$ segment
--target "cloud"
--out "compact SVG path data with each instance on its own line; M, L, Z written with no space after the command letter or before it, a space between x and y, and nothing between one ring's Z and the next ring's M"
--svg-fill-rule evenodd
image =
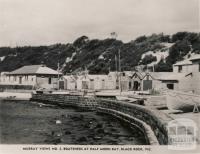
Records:
M141 35L148 35L152 33L158 33L162 32L170 34L180 31L199 31L199 0L0 0L0 36L4 36L0 41L0 46L11 45L41 45L57 43L59 42L64 43L71 42L78 37L82 35L87 35L92 38L99 38L101 39L109 37L110 32L114 31L118 33L118 39L122 39L124 41L130 41Z

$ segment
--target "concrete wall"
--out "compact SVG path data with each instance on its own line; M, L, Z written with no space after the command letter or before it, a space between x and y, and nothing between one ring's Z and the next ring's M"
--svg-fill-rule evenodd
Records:
M105 81L105 89L110 90L112 90L116 89L116 80L108 79Z
M197 94L200 94L200 72L193 72L192 74L180 79L179 82L178 86L178 90L183 91L192 91Z
M54 77L55 78L51 77L37 77L36 82L36 86L39 88L47 88L45 89L57 88L57 85L58 79ZM51 84L49 84L49 78L51 78Z
M29 85L1 85L0 83L0 92L8 90L21 90L19 89L28 90L32 90L35 88L33 86Z
M193 73L193 81L192 79L194 89L194 93L199 94L200 96L200 72L196 72L198 73Z
M96 110L100 112L102 112L113 115L131 124L135 125L141 129L145 134L149 140L149 144L168 144L167 123L173 119L163 113L153 109L149 109L143 106L113 100L101 99L89 98L77 96L64 95L54 94L42 94L44 95L34 94L32 100L37 101L41 101L44 103L46 102L59 105L69 106L80 107L85 109L89 109Z
M0 77L0 84L9 85L15 85L20 84L20 77L21 79L21 85L35 85L36 83L36 77L35 75L31 75L23 76L24 75L16 76L8 76L4 75Z
M55 77L36 77L36 75L18 75L12 76L12 75L10 76L4 75L0 77L0 85L14 85L12 86L20 85L17 87L29 86L41 88L48 88L46 89L52 88L56 88L55 85L56 83L57 85L57 78ZM49 84L49 78L51 78L51 84ZM24 86L19 86L22 85Z
M65 79L64 80L64 89L69 90L75 90L76 88L76 81L68 79L69 80Z
M174 64L173 68L173 72L176 73L186 73L195 72L199 72L199 64L198 63L194 63L191 65L183 65L182 67L182 71L180 72L178 71L178 67L180 66L175 66Z

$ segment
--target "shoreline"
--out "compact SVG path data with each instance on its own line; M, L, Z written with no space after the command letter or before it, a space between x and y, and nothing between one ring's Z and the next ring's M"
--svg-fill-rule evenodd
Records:
M14 128L16 122L17 124L14 132L10 130L9 136L12 138L6 138L12 142L10 143L7 141L2 144L19 144L18 140L21 139L20 144L27 144L27 142L30 144L61 144L91 145L125 145L129 144L138 145L146 145L142 136L135 130L125 127L118 119L113 117L109 115L100 114L94 111L81 112L73 108L65 108L44 106L40 106L40 104L34 103L15 103L10 101L5 103L1 103L4 107L3 117L0 117L2 128L2 119L6 124L3 130L4 138L1 138L5 140L6 131ZM14 109L17 112L10 112ZM22 113L21 108L25 108ZM32 119L30 122L30 118ZM21 125L18 124L21 123Z

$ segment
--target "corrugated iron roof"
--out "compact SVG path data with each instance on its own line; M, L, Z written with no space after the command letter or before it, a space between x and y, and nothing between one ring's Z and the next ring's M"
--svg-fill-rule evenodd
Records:
M30 74L28 75L33 74L46 74L57 75L58 73L58 72L52 69L42 65L27 65L29 66L24 66L20 68L9 73L9 75L24 75L28 74L26 75ZM61 74L60 72L59 74Z
M192 65L192 62L191 61L187 59L187 60L180 61L174 64L174 66L187 65Z
M198 55L195 55L188 59L191 61L198 60L200 60L200 54L196 54Z
M167 72L152 72L150 73L153 78L154 76L154 79L161 80L161 81L164 80L162 81L167 80L172 80L177 81L185 76L185 74L181 73Z

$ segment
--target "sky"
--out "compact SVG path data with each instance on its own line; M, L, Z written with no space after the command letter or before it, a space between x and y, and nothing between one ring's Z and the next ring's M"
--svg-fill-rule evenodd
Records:
M58 43L71 43L79 37L85 35L92 39L102 39L109 38L111 32L116 32L118 35L117 39L128 42L142 35L150 35L153 33L173 34L179 31L183 31L200 32L200 0L0 0L0 46L20 46L31 45L35 46L40 45L48 45Z

